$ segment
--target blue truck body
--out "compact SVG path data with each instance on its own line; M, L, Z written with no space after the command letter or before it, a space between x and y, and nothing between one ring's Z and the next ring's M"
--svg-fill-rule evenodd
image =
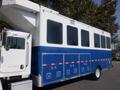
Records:
M68 48L50 47L39 46L37 47L33 47L32 66L32 74L37 75L41 75L42 77L42 86L66 80L70 80L69 79L78 77L88 75L94 72L97 66L101 67L102 70L111 68L112 66L111 57L112 59L111 52L112 51L104 50L100 50L84 49Z

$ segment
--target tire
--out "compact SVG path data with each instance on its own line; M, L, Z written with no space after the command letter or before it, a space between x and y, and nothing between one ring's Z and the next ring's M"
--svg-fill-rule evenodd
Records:
M101 75L101 70L98 66L92 76L94 80L96 80L100 79Z

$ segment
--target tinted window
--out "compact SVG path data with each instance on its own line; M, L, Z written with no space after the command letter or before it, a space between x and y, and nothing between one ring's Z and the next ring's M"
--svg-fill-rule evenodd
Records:
M8 46L13 49L24 49L25 47L25 39L24 38L12 37L8 37L7 40L7 46Z
M101 46L102 48L106 48L105 36L101 36Z
M70 45L78 45L78 32L77 28L71 26L67 26L67 44Z
M58 44L62 44L62 24L60 23L49 20L47 22L47 42L50 43Z
M100 47L100 35L96 34L94 34L94 46L98 48Z
M89 32L84 30L81 30L81 45L84 46L89 47Z
M111 47L111 41L109 37L106 37L107 44L107 48L110 49Z

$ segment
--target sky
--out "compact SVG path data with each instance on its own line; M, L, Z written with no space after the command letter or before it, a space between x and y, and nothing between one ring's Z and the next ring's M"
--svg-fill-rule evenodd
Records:
M118 1L117 5L116 12L115 14L117 18L116 22L120 25L120 0L116 0ZM101 0L94 0L96 4L100 4L101 2Z
M116 20L119 24L120 26L120 0L118 0L117 6L116 17L117 15L117 20Z

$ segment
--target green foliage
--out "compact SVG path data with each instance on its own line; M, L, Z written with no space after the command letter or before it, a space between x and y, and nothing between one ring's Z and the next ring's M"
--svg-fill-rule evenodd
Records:
M30 0L38 4L46 6L48 5L48 0Z
M33 1L46 6L50 6L48 5L48 1L49 1L50 4L52 8L58 11L62 14L69 17L77 20L88 24L98 28L102 29L111 33L111 34L116 33L119 28L119 26L116 22L115 24L116 16L114 16L116 10L116 6L117 2L116 0L102 0L101 5L99 6L94 3L93 0L37 0L31 0Z
M96 27L100 28L109 32L112 34L116 32L118 30L119 26L116 22L115 24L116 16L113 14L115 14L116 8L116 4L117 4L116 0L102 0L102 4L97 8L96 17Z

